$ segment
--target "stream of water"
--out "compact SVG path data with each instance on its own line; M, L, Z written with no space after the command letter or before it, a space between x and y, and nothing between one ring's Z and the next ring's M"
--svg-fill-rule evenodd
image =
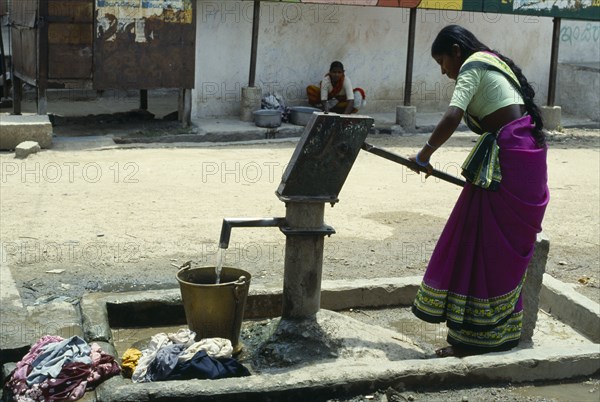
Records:
M216 280L215 284L219 284L220 283L220 279L223 263L224 249L222 248L218 248L217 252L215 268Z

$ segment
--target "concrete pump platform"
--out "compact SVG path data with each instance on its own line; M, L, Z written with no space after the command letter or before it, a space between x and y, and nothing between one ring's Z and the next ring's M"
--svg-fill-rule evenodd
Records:
M241 401L322 400L343 395L369 392L391 386L423 384L482 384L504 381L519 382L563 379L594 374L600 369L600 305L572 291L571 287L545 274L540 299L540 310L532 339L510 351L458 358L436 358L433 350L445 340L445 326L423 323L412 316L408 308L420 282L420 277L400 278L384 278L360 281L323 281L322 307L315 319L317 324L333 333L332 349L327 357L309 349L304 351L305 359L297 359L286 366L256 368L251 365L252 353L251 327L275 327L278 318L272 314L281 303L281 290L252 286L248 298L241 338L246 347L238 358L253 374L248 377L213 380L171 381L148 383L133 383L130 379L114 377L100 385L94 392L95 401ZM138 345L155 333L186 327L179 289L168 290L85 295L82 301L83 335L88 342L96 342L117 356L134 343Z

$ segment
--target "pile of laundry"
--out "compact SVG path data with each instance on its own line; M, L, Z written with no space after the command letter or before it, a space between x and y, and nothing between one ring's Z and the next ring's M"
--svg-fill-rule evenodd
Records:
M59 336L46 335L37 341L23 358L17 364L15 369L9 376L5 384L5 391L16 401L22 402L43 401L72 401L82 398L86 391L94 388L106 379L120 373L121 369L118 363L111 355L104 353L96 342L89 345L81 338L76 336L66 339Z
M151 337L147 347L140 351L135 348L130 348L125 351L122 357L122 370L124 376L131 377L132 381L137 383L173 380L202 379L217 379L231 377L250 376L250 371L232 357L233 348L230 340L222 338L207 338L195 341L195 332L188 329L181 329L174 333L159 333Z

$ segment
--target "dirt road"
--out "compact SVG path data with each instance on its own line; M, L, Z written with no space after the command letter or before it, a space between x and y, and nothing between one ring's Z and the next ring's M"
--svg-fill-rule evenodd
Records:
M2 189L1 195L2 223L0 233L13 275L26 302L30 303L58 295L78 298L84 291L144 289L176 286L174 266L190 260L199 265L214 265L222 218L228 217L272 217L285 215L285 206L274 193L295 146L293 142L210 147L155 147L64 152L48 150L22 160L14 159L12 154L0 154ZM326 239L323 277L330 279L404 276L421 274L460 189L456 186L431 178L426 181L404 167L361 151L339 196L340 202L325 210L325 222L335 228L336 234ZM548 161L551 198L543 226L551 245L547 271L558 279L576 284L581 293L598 302L599 268L599 183L599 130L570 130L551 139ZM253 281L280 285L283 275L283 249L285 238L277 228L234 228L225 258L226 265L241 267L254 275ZM471 146L474 137L458 132L434 158L441 170L458 175L459 165ZM396 137L381 136L368 139L371 143L404 155L414 152L424 140L421 135Z

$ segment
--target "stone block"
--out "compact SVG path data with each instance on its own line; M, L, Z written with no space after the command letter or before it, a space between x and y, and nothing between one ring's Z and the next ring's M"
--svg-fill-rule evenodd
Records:
M242 90L240 119L243 121L252 122L254 119L253 112L260 109L261 105L262 89L258 87L243 87Z
M41 148L50 148L52 144L52 125L47 115L7 115L5 116L0 116L0 150L13 150L21 143L25 141L34 141L38 143Z
M18 158L26 158L28 155L39 152L41 148L40 147L38 143L34 141L25 141L21 143L15 148L15 157Z
M531 260L528 266L526 280L522 290L523 310L523 325L522 329L521 340L526 341L531 341L537 321L539 306L540 294L548 256L550 244L549 239L541 232L537 237L534 252Z
M396 123L400 125L406 132L411 132L415 131L416 127L416 106L397 106L396 111Z
M540 108L544 124L544 128L551 131L556 130L561 126L561 106L541 106Z

